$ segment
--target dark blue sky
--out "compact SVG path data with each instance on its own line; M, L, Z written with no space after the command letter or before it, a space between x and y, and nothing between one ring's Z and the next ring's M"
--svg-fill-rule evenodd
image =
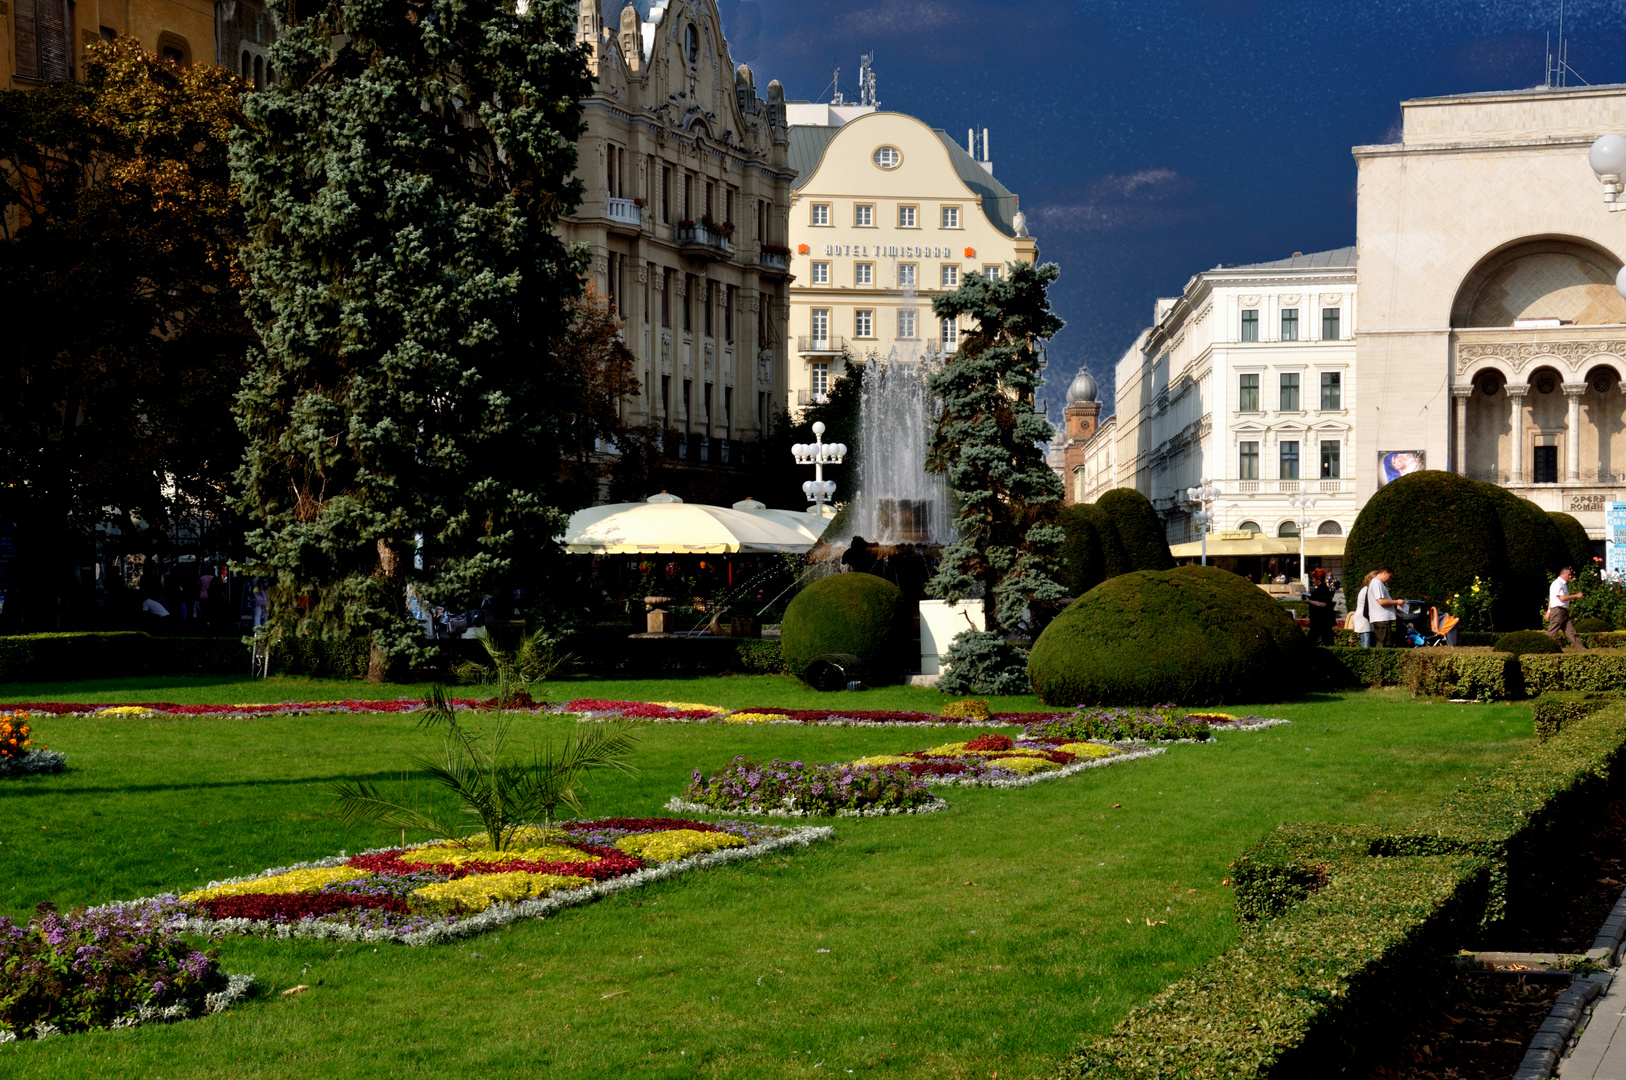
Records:
M1069 325L1053 342L1047 394L1054 407L1080 363L1091 367L1110 405L1113 364L1150 319L1155 297L1177 295L1191 275L1216 265L1254 262L1351 244L1355 225L1353 145L1398 140L1399 101L1411 97L1534 86L1542 82L1545 35L1558 27L1558 0L1366 0L1338 3L1273 0L719 0L736 62L751 63L760 87L777 77L792 99L828 100L832 68L841 66L843 88L854 97L860 52L875 51L881 107L910 113L963 139L967 126L989 126L997 176L1020 196L1043 256L1063 269L1052 302ZM1565 0L1571 65L1590 83L1626 82L1626 0Z

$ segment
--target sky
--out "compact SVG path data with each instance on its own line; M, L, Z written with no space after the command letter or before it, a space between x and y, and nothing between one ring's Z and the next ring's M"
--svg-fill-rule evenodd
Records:
M1541 85L1547 34L1558 35L1559 0L1050 0L718 0L734 60L752 65L758 87L778 78L790 99L829 101L833 69L840 66L842 88L855 100L860 53L873 50L881 108L909 113L964 140L967 127L988 127L996 177L1018 194L1043 258L1062 268L1051 302L1068 325L1052 342L1044 394L1055 420L1074 372L1087 364L1111 412L1114 364L1150 320L1156 297L1178 295L1192 275L1220 264L1246 264L1353 244L1356 175L1351 146L1399 141L1400 101L1410 98ZM1565 0L1563 16L1571 68L1591 84L1626 82L1626 0Z

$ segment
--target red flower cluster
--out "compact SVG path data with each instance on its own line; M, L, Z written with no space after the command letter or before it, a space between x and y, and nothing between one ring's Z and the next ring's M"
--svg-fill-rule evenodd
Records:
M608 712L632 719L705 719L718 715L709 710L687 710L675 709L652 703L603 699L578 699L565 704L565 711L576 713L587 712Z
M637 832L664 831L683 829L703 832L718 831L716 826L710 823L676 818L609 818L587 821L573 821L561 823L559 827L570 832L590 832L609 829L622 829ZM601 849L584 846L583 849L598 853Z
M346 864L356 869L376 873L406 875L426 870L453 879L476 875L512 872L540 873L584 877L596 881L602 881L632 873L644 867L643 861L614 848L580 845L579 850L600 857L597 862L557 862L516 859L497 862L483 862L458 864L411 861L410 852L401 850L354 856Z
M220 897L199 902L212 919L243 918L263 921L281 919L292 921L308 917L328 915L350 909L380 909L401 914L409 914L409 908L405 898L338 893L291 893L287 894L250 894Z
M1014 741L1003 735L990 733L978 736L966 742L964 747L968 751L1004 751L1011 750L1014 746Z

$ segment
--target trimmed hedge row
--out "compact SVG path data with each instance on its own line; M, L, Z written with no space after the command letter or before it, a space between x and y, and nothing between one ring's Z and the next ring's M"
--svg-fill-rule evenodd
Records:
M1495 632L1459 631L1457 635L1457 643L1459 647L1493 646L1502 635ZM1339 627L1334 630L1334 642L1336 646L1353 648L1360 647L1359 635L1355 630ZM1582 635L1583 642L1592 648L1593 642L1587 639L1587 635ZM1626 633L1620 633L1620 638L1626 644Z
M1535 736L1540 741L1544 741L1569 724L1603 708L1616 698L1612 695L1598 692L1574 691L1559 691L1540 695L1532 702L1534 717Z
M1520 657L1488 649L1457 649L1431 648L1414 650L1402 662L1404 686L1415 696L1422 696L1489 701L1513 700L1524 696L1525 689Z
M1515 700L1561 691L1626 692L1626 649L1596 650L1591 652L1516 656L1483 648L1367 649L1334 647L1313 650L1310 657L1316 665L1314 684L1327 690L1405 686L1417 695L1494 701Z
M1561 691L1609 691L1626 690L1626 648L1556 655L1534 655L1521 658L1527 691L1532 695Z
M1411 1017L1432 998L1451 971L1451 955L1476 925L1487 891L1487 861L1458 857L1365 859L1282 916L1245 929L1238 944L1134 1010L1108 1036L1080 1049L1063 1065L1062 1076L1120 1080L1231 1080L1238 1077L1307 1078L1328 1076L1331 1063L1359 1062L1409 1030Z
M0 636L0 682L37 682L124 677L146 674L172 675L189 674L249 674L250 665L249 649L239 637L154 636L141 631L123 632L71 632Z

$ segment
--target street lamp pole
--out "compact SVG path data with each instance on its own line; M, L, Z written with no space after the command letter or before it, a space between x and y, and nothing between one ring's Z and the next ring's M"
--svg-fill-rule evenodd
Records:
M824 422L818 421L811 426L816 439L812 444L798 443L791 448L796 463L803 465L813 465L815 469L815 480L803 482L802 488L812 506L808 511L824 517L825 501L836 493L835 481L826 481L823 476L823 466L841 464L848 449L844 443L824 443L822 436L826 429Z
M1306 563L1305 535L1311 519L1310 511L1316 505L1317 499L1312 496L1295 495L1290 498L1290 505L1299 511L1300 566L1302 583L1307 589L1309 584Z
M1187 498L1191 503L1197 504L1198 508L1191 516L1199 530L1201 539L1201 564L1207 566L1206 536L1214 516L1210 506L1219 493L1218 489L1211 485L1209 478L1204 477L1199 482L1200 486L1188 488L1186 492Z

